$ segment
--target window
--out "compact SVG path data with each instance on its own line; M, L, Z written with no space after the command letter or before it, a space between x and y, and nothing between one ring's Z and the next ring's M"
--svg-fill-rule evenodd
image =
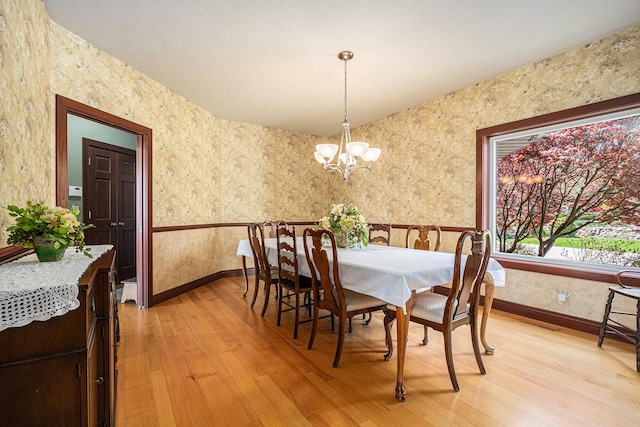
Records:
M630 267L640 267L640 249L637 245L640 220L640 93L630 96L477 131L478 183L478 208L477 227L491 229L494 240L494 254L506 267L601 280L607 276L609 282L613 271ZM600 270L601 277L593 277L594 269Z

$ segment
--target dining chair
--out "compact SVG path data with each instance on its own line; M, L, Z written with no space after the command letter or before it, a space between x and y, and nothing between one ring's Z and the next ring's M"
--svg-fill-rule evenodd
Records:
M392 227L391 224L371 223L370 222L369 227L368 244L374 244L385 245L390 246L391 242L391 231ZM370 312L366 314L363 314L363 320L365 325L367 325L371 322L372 318L372 313ZM351 333L352 331L352 319L349 319L349 327L348 332Z
M334 235L331 231L322 229L316 230L305 228L303 235L305 253L311 273L313 296L313 320L308 349L311 350L313 345L318 326L319 311L323 309L328 311L338 318L338 341L333 364L334 369L338 367L344 342L346 320L356 315L383 309L387 304L380 299L343 288L339 276L338 253ZM323 235L330 243L330 248L332 256L332 262L330 262L327 253L328 248L323 248Z
M268 238L277 238L277 228L278 224L282 224L287 225L286 221L278 220L268 220L263 222L263 229L269 229ZM276 292L273 299L278 299L279 295L279 289L280 288L276 287ZM271 265L272 268L278 265Z
M410 225L407 230L405 247L415 249L439 251L442 238L442 232L439 226L435 225ZM413 240L414 235L417 230L417 238Z
M279 276L278 287L279 291L277 321L277 326L281 325L281 316L283 312L295 311L294 329L293 338L297 340L298 334L299 324L311 321L311 278L299 275L297 247L296 234L295 227L289 228L286 223L282 222L276 225L277 235L278 267ZM310 318L300 321L300 308L306 308ZM304 295L302 301L300 299L300 294ZM282 310L283 304L287 308ZM290 301L294 298L295 302Z
M418 323L443 333L446 360L451 382L455 391L460 391L454 368L452 348L452 332L460 326L469 324L474 353L480 372L484 375L486 371L482 361L477 330L478 308L480 297L480 287L486 271L489 259L491 247L491 237L489 231L467 231L462 233L457 242L454 260L454 270L449 295L427 292L416 294L410 315L410 321ZM393 353L393 346L391 336L391 326L396 317L395 307L386 306L384 319L386 344L389 351L384 357L388 361ZM426 335L424 345L428 343Z
M277 236L277 230L279 225L284 224L282 225L286 225L288 224L284 221L280 220L268 220L263 222L263 225L264 229L269 229L268 237L271 238L276 238Z
M426 250L439 251L442 237L442 232L439 226L435 225L411 225L407 228L405 247L421 250ZM424 334L423 343L426 344L427 340L428 329L425 325L424 330ZM424 288L416 291L417 293L428 292L432 292L432 289L428 288ZM415 240L412 239L416 236Z
M391 242L391 231L392 227L390 224L371 223L373 224L369 224L369 231L368 242L371 244L378 244L390 246Z
M618 286L613 286L609 287L609 294L599 334L598 346L601 347L606 334L613 334L617 335L625 340L635 344L636 348L636 364L637 372L640 372L640 288L636 287L632 287L624 283L629 281L634 276L638 279L638 272L630 270L622 270L615 274L616 281ZM612 310L613 299L618 295L636 300L636 312L632 312ZM621 323L621 318L614 319L610 318L611 314L635 317L636 326L635 330Z
M265 297L261 316L265 316L269 300L271 286L278 283L279 275L277 266L270 266L267 260L264 243L264 228L262 223L251 223L248 227L248 235L254 261L255 273L255 283L254 294L250 305L253 309L257 297L260 281L264 281Z

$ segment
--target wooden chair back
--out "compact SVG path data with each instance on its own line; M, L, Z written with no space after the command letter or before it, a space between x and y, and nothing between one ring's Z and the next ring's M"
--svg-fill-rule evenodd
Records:
M415 249L439 251L442 238L442 230L436 225L410 225L407 230L406 239L406 248L411 248ZM412 242L415 231L417 231L417 238Z
M391 224L384 224L374 223L369 225L369 235L368 240L370 244L378 244L390 246L391 240Z
M276 226L277 234L278 266L280 282L288 282L289 286L299 290L299 275L297 249L296 234L295 227L289 228L285 222L279 222Z
M271 284L270 267L266 255L264 243L264 231L263 224L257 223L251 223L248 227L248 236L253 256L256 276L261 280L265 281L267 284Z
M344 292L339 277L337 247L334 235L331 231L323 229L314 230L310 228L306 228L303 233L303 237L305 253L311 273L313 296L314 303L321 309L325 309L339 315L342 310L346 312ZM327 238L330 242L333 262L330 264L328 258L327 249L323 248L323 237Z
M276 238L277 236L277 232L278 226L282 224L286 226L287 226L287 222L280 220L267 220L262 224L264 229L268 229L269 230L268 237L271 238Z
M491 243L490 232L486 231L464 231L459 238L456 246L454 270L452 285L445 309L444 322L457 320L477 313L480 296L480 286L486 272L491 250ZM468 256L463 254L469 250Z

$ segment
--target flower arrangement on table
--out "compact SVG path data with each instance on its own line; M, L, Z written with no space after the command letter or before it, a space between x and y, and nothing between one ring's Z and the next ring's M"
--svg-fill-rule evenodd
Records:
M367 231L367 224L364 217L361 212L357 207L343 204L334 204L329 215L320 219L319 224L321 228L333 231L337 246L349 248L359 246L368 246Z
M16 224L7 228L9 235L7 243L11 245L19 245L36 250L38 257L42 260L39 250L40 245L49 249L42 252L55 252L61 258L66 248L75 246L77 251L91 258L90 249L85 247L84 230L93 227L92 223L88 226L78 220L79 209L74 206L70 209L59 207L50 208L41 201L34 204L30 200L24 208L13 205L6 206L10 215L16 219Z

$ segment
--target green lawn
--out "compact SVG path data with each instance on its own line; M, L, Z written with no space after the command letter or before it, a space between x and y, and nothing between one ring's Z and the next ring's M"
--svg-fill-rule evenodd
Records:
M634 240L613 239L599 238L588 238L584 239L578 238L560 238L556 240L554 247L564 247L581 248L584 244L586 249L603 249L611 251L632 252L640 252L640 241ZM539 245L539 240L536 238L526 238L520 243L527 244Z

